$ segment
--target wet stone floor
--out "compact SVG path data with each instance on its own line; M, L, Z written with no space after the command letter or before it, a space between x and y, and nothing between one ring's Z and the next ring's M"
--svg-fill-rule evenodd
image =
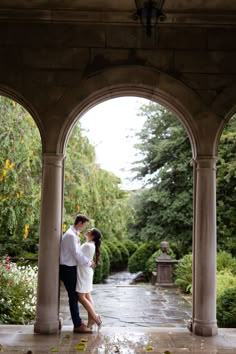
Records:
M96 311L103 317L103 327L128 327L132 326L145 327L170 327L186 328L187 322L191 317L191 305L184 299L180 296L178 290L174 288L158 288L149 284L129 285L129 275L124 272L121 272L109 277L107 284L95 285L92 294L95 303ZM72 325L68 304L67 295L62 285L61 290L61 296L60 313L63 319L65 325ZM87 316L85 310L80 306L81 317L86 320Z
M150 352L154 354L178 354L182 353L201 354L236 354L236 329L219 329L219 335L207 338L194 335L187 330L186 325L191 316L191 305L179 295L177 289L170 289L158 288L148 284L130 285L131 275L124 272L112 275L107 279L107 284L94 286L93 296L97 312L103 316L103 325L99 332L95 329L92 334L74 334L69 311L67 295L63 286L61 287L60 306L60 312L64 322L61 332L57 334L47 335L34 334L33 326L0 325L0 352L11 354L36 354L57 353L118 354L141 354ZM81 317L86 320L86 313L80 305Z
M187 353L196 354L229 354L236 353L236 329L219 330L219 336L206 338L193 335L185 329L175 328L173 330L161 328L142 328L132 327L126 328L122 327L106 327L97 332L87 335L77 334L73 334L72 330L72 326L64 326L60 334L56 335L38 335L33 333L33 326L12 326L0 326L0 348L1 352L15 354L19 353L24 354L68 353L73 354L79 353L96 354L142 354L150 352L154 354L183 354Z

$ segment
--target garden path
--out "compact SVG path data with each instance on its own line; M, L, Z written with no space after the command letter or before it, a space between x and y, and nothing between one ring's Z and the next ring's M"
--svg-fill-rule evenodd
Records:
M103 326L116 327L128 327L132 326L149 327L169 327L186 328L187 322L191 317L191 305L181 296L176 288L162 288L147 284L143 284L131 285L129 284L132 279L132 275L127 272L120 272L110 276L107 280L107 284L100 284L94 285L93 296L96 306L97 312L101 314L103 319ZM63 319L64 325L72 325L69 311L67 295L62 284L61 291L60 312ZM86 319L86 313L82 306L80 306L81 318Z

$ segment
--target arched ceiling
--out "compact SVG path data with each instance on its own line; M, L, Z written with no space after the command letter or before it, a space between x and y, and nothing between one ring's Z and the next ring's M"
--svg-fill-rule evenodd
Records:
M133 16L136 9L134 0L120 0L118 1L110 0L27 0L0 0L0 21L43 21L50 22L54 21L58 22L62 21L73 22L97 22L120 23L124 22L134 23ZM165 0L163 9L167 16L165 23L186 24L186 23L203 24L212 24L233 25L236 23L235 19L236 13L236 1L230 0Z
M42 0L35 0L31 1L27 0L1 0L0 4L0 8L9 9L44 9L48 10L59 9L78 10L109 11L131 11L135 8L135 4L134 0L121 0L117 1L111 0ZM232 0L165 0L164 9L167 11L195 11L200 12L208 9L215 11L236 11L236 2Z

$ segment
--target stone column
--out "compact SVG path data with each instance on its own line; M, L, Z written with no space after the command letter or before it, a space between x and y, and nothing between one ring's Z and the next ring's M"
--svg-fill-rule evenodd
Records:
M205 336L215 336L218 332L216 317L216 158L204 156L196 158L196 177L195 181L196 185L195 217L194 264L194 313L193 332L198 335Z
M64 178L63 174L64 156L53 154L43 154L43 170L42 189L41 210L40 229L39 252L39 269L38 278L37 301L36 321L34 327L35 333L57 333L59 328L59 259L60 241L62 229L62 215L63 193L63 184Z

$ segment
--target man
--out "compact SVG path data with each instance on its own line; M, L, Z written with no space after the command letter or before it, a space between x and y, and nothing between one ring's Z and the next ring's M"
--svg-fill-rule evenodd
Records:
M80 246L78 238L79 234L86 226L89 221L89 218L82 214L78 214L75 219L74 225L70 227L62 237L60 255L60 278L63 282L67 291L69 299L69 304L71 316L74 326L74 333L90 333L93 331L85 325L82 321L79 314L78 298L78 294L76 291L77 267L77 263L86 266L94 267L95 263L83 255L80 250Z

